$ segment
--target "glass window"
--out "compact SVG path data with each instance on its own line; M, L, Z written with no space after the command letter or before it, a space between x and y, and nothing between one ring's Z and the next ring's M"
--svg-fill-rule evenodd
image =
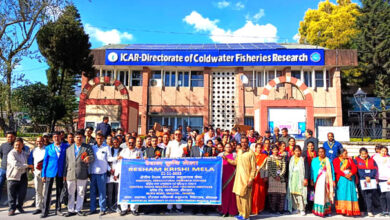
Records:
M187 125L192 126L190 127L194 130L196 129L202 132L203 122L203 117L193 116L194 117L189 116L191 117L184 116L186 117L174 116L150 116L149 119L149 129L153 127L155 122L160 123L161 125L170 127L173 131L177 129L180 125L183 127L183 133L186 128Z
M117 81L118 79L123 85L128 86L128 71L119 71L119 73L117 77Z
M152 71L152 77L150 78L155 79L161 79L161 71Z
M301 71L291 71L292 78L293 77L299 79L301 79Z
M189 85L189 72L178 72L178 86L184 87L188 87Z
M106 77L106 76L111 78L114 77L113 70L102 70L102 76Z
M204 85L204 77L203 72L199 71L193 71L195 72L191 72L191 87L203 87Z
M265 82L264 71L261 71L257 72L259 79L260 82L259 83L260 87L264 87L265 86Z
M268 70L268 78L267 83L275 78L275 71L274 70L270 70L269 72Z
M142 86L142 76L141 71L132 71L132 75L131 84L133 86Z
M327 87L333 87L333 81L331 77L331 75L327 69L326 73Z
M282 71L277 71L276 77L280 77L284 74L283 73ZM277 88L284 87L284 83L281 83L277 85Z
M312 87L312 72L310 71L304 71L304 82L308 87Z
M256 85L256 78L253 77L253 72L245 72L245 75L248 79L248 83L245 85L243 86L248 87L255 87Z
M160 116L151 116L149 119L149 130L151 127L152 129L155 123L159 123L161 126L162 122L162 117Z
M250 116L246 117L244 117L244 125L250 126L253 127L254 125L254 117Z
M324 87L324 84L323 71L315 71L315 77L316 87Z
M170 86L170 78L171 72L169 71L165 71L164 84L167 88L168 87Z
M111 122L111 128L114 129L120 128L120 123L118 122Z
M85 127L91 127L95 128L95 122L86 122Z

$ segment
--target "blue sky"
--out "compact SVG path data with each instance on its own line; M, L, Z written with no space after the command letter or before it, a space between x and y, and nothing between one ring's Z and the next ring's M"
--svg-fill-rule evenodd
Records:
M83 0L73 0L78 9L86 31L90 36L91 48L96 48L111 43L129 44L134 43L218 43L241 42L296 42L296 34L298 33L299 23L303 19L306 9L317 7L320 0L198 0L117 0L93 0L89 1ZM23 73L30 82L40 82L47 83L45 71L47 67L45 63L40 63L36 60L24 59L20 65L15 69L15 73ZM38 49L35 44L32 49Z

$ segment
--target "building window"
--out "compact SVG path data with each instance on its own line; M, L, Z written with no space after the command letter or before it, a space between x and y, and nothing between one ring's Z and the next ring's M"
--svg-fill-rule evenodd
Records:
M176 85L176 71L165 71L164 85L167 87L175 87Z
M186 117L178 116L150 116L148 122L149 120L149 129L153 128L154 124L158 123L163 126L167 126L172 129L170 130L173 131L175 130L180 126L184 127L182 132L185 132L186 126L190 125L193 130L198 130L202 133L203 123L203 117L193 116Z
M293 77L298 79L301 80L301 71L291 71L292 78Z
M257 71L259 81L258 84L260 87L264 87L266 85L265 81L266 83L266 78L264 72L265 71L259 71L258 73Z
M312 87L312 72L310 71L304 71L304 83L307 85L305 86Z
M124 86L128 86L128 75L129 77L128 71L119 71L119 74L117 76L117 80L119 80Z
M114 129L120 128L120 123L118 122L111 122L111 128Z
M248 83L245 85L243 86L248 87L255 87L257 86L256 81L256 76L257 72L255 72L255 77L253 77L253 72L246 72L245 75L248 79Z
M141 71L132 71L131 86L142 86L142 76Z
M102 77L108 77L113 78L114 76L114 71L112 70L107 70L103 69L102 72Z
M204 77L203 72L199 71L195 71L191 72L191 87L203 87L204 85Z
M161 71L152 71L152 75L151 79L161 79L162 78L161 75Z
M189 72L185 72L179 71L178 74L178 79L177 86L186 87L190 86L189 85Z
M249 126L254 127L254 117L252 116L246 116L248 117L244 117L244 125L245 125Z
M315 83L316 87L324 87L324 83L323 72L322 70L320 71L315 71Z
M331 75L327 69L326 73L327 87L333 87L333 81L331 77Z
M95 122L86 122L85 124L85 128L90 127L94 128L95 130L96 125L95 127Z
M315 118L315 128L317 136L318 138L318 127L321 126L333 126L334 120L336 118Z

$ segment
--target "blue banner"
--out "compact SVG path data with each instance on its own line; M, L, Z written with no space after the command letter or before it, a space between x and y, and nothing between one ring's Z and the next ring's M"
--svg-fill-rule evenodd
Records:
M207 66L211 67L226 66L312 66L321 66L325 64L324 57L324 49L287 49L253 50L145 50L123 49L107 49L105 56L105 65L128 65L151 66L155 65L160 66Z
M146 160L136 159L123 159L122 163L120 179L118 204L196 204L221 205L222 179L222 158L218 157L211 158L191 158L169 159L150 159Z

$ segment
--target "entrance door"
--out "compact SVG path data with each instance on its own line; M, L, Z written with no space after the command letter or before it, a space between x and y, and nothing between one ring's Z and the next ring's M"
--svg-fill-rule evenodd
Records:
M216 71L218 72L213 72L212 77L212 92L211 115L212 123L215 128L228 129L230 130L235 124L235 101L234 103L235 98L234 93L235 95L235 75L234 71Z

